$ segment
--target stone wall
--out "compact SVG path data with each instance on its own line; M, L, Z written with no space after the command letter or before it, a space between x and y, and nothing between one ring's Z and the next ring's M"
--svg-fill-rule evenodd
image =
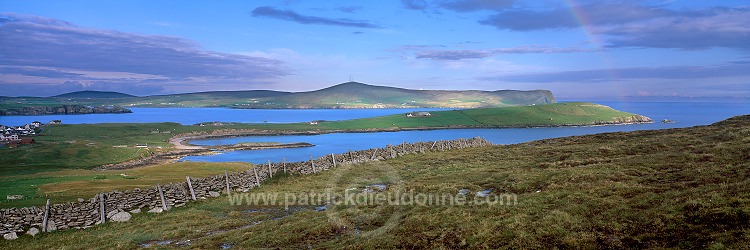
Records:
M143 212L162 212L171 208L183 206L187 203L193 201L193 196L190 191L191 184L196 200L220 196L221 193L234 192L247 192L275 174L285 171L292 174L311 174L333 168L335 159L336 165L388 159L410 154L491 145L488 141L478 138L443 141L408 143L364 150L347 152L342 154L329 155L303 162L279 162L257 165L252 169L242 172L235 172L202 178L190 178L183 182L156 186L146 189L136 189L124 191L114 191L100 194L88 200L79 199L78 202L72 202L50 205L47 211L46 206L38 207L0 209L0 234L7 239L13 239L20 233L34 234L40 230L45 231L61 230L70 228L83 229L102 223L102 202L104 206L105 221L123 221L129 219L131 214ZM46 211L48 215L46 230L42 227Z

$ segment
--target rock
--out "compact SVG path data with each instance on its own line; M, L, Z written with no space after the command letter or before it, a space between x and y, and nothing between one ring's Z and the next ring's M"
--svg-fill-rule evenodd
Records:
M113 211L109 211L106 216L108 218L113 218L111 217L118 213L120 212L116 210Z
M219 197L220 195L220 193L214 191L210 191L209 194L210 197Z
M383 184L371 184L373 185L366 186L363 190L363 192L368 193L385 191L387 189L387 185Z
M161 207L156 207L148 211L150 213L160 213L164 211Z
M126 212L119 212L115 214L110 218L113 221L119 222L123 222L127 221L132 217L130 213Z
M490 196L490 195L492 191L492 189L487 189L485 190L479 191L474 194L478 197L486 197Z
M468 195L471 191L468 189L461 189L458 191L458 195Z
M385 191L387 189L387 185L385 184L372 184L374 185L370 185L370 189L371 188L374 190L381 191Z
M47 232L51 232L57 230L57 227L54 221L50 220L49 219L46 230Z
M77 201L80 202L84 202L84 199L82 198L78 198Z
M141 209L139 208L137 209L131 210L130 213L132 214L136 214L141 212Z
M25 233L32 236L33 237L41 231L35 227L32 227Z
M14 240L18 238L17 234L15 233L17 232L12 232L4 234L4 236L3 236L5 240Z

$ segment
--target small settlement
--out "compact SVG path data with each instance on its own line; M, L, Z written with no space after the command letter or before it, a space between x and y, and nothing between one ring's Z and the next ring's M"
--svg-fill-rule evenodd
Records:
M8 126L0 125L0 146L7 146L11 148L19 147L19 145L32 144L36 143L36 140L31 137L36 135L42 130L44 125L38 121L34 121L34 122L20 126ZM48 124L61 124L61 120L54 120Z

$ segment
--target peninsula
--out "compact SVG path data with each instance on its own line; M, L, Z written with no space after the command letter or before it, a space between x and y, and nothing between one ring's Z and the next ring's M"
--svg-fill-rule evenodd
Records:
M305 109L322 108L326 109L353 108L463 108L502 107L524 105L535 105L555 103L556 99L549 90L533 90L529 91L509 90L486 91L472 90L416 90L372 85L356 82L347 82L319 90L302 92L288 92L267 90L223 91L147 96L140 97L114 92L86 91L76 92L49 97L0 97L0 110L18 107L60 105L120 106L129 107L212 107L266 109Z

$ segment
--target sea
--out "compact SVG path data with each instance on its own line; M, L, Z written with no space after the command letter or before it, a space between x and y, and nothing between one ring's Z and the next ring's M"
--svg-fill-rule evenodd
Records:
M464 138L481 137L495 144L512 144L550 138L610 132L676 128L707 125L738 115L750 114L750 102L596 102L619 110L649 116L655 123L622 125L567 127L540 128L470 129L460 129L413 131L361 133L341 133L301 136L252 136L190 141L194 145L222 145L246 142L306 142L316 145L312 147L221 152L215 155L185 157L181 161L222 162L245 162L258 163L288 161L302 161L333 153L339 154L352 150L358 150L410 142L445 140ZM61 120L66 124L116 123L171 122L187 125L211 121L257 123L278 123L301 122L316 120L327 120L331 121L361 118L403 113L415 111L432 111L444 109L271 109L179 108L132 108L133 113L125 114L48 115L44 116L0 116L0 124L17 126L36 121L45 123L52 120ZM661 123L665 118L675 123Z

